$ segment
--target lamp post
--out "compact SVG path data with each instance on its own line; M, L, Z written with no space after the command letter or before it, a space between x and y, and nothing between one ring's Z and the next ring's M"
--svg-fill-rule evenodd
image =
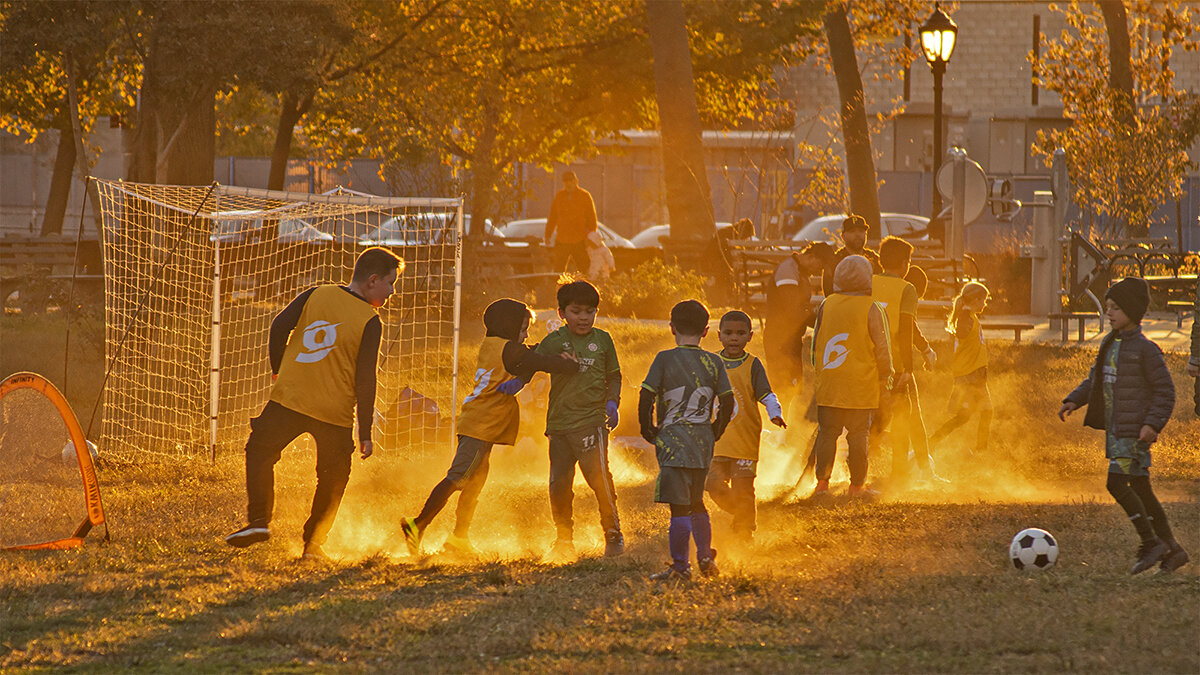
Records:
M920 40L923 53L932 71L934 84L934 145L933 168L933 209L932 218L936 219L942 208L941 197L936 184L943 154L942 123L942 103L943 77L947 63L950 59L956 45L957 25L935 2L935 10L919 28Z

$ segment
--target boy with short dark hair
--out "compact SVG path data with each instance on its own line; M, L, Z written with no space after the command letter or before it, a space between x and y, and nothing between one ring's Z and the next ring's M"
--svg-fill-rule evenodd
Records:
M605 532L605 557L620 556L624 550L624 540L618 517L615 492L607 456L608 430L615 427L618 421L621 374L615 347L608 333L594 326L600 299L597 289L585 280L562 285L557 291L558 313L565 324L542 340L535 351L546 355L571 354L579 361L574 372L552 373L547 413L546 435L549 439L550 476L549 488L551 508L557 531L556 542L545 558L547 562L562 562L574 558L573 527L573 487L576 463L597 498L602 526Z
M725 368L735 399L733 415L721 438L715 442L714 454L706 480L706 489L719 507L733 515L731 531L737 543L744 545L751 543L756 524L755 481L763 423L758 408L760 403L766 408L769 420L777 426L786 428L780 402L772 389L762 362L744 349L754 335L750 317L742 311L734 310L723 315L719 324L719 338L723 348L718 354Z
M303 526L303 558L326 559L322 546L334 520L350 474L354 444L352 427L356 416L361 457L365 460L373 454L371 434L376 390L376 364L383 327L377 311L393 293L397 276L403 269L403 260L387 249L372 247L358 255L349 286L321 285L301 293L271 321L268 348L273 383L269 400L259 416L251 420L251 432L245 447L248 525L224 537L229 545L242 548L268 539L274 504L274 467L285 448L301 434L311 433L317 446L317 484L309 518Z
M1096 360L1087 378L1064 399L1058 415L1063 420L1079 407L1088 406L1083 425L1105 431L1105 454L1110 463L1106 488L1126 513L1142 540L1130 574L1138 574L1161 562L1161 572L1172 572L1190 561L1188 554L1174 538L1165 513L1150 485L1149 469L1151 465L1150 447L1169 419L1175 403L1175 389L1160 348L1142 333L1140 324L1149 304L1148 286L1143 278L1124 278L1112 286L1105 295L1106 314L1113 329L1102 340Z
M657 353L643 383L638 406L640 427L643 438L654 445L660 470L656 485L655 502L670 504L669 547L673 561L666 571L650 575L652 580L690 580L689 540L694 538L700 572L707 577L717 575L710 520L703 499L706 475L713 457L714 444L723 434L733 413L734 397L725 369L719 357L700 348L699 343L708 331L709 312L699 301L687 300L675 305L671 312L671 329L678 347ZM714 399L718 405L714 422L713 415Z
M445 478L434 487L416 518L402 518L401 531L410 554L418 555L424 531L443 508L453 493L461 490L457 506L454 531L444 544L444 551L469 558L479 555L469 539L469 529L480 493L488 475L491 449L495 445L515 445L519 431L520 411L515 396L536 372L566 373L577 370L577 358L565 352L555 355L540 354L524 344L533 313L525 303L505 297L490 304L482 315L486 334L480 346L473 390L464 399L457 426L458 443L455 455Z

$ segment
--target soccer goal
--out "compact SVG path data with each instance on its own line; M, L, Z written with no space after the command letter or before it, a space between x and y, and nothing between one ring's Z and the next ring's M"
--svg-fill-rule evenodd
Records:
M320 195L224 186L165 186L100 180L98 184L103 222L107 370L102 447L107 454L132 458L148 455L200 456L241 449L249 430L248 421L266 402L272 382L266 342L271 319L300 292L317 284L349 284L355 257L368 246L383 246L398 253L407 264L387 305L380 310L383 325L375 418L375 439L385 447L431 443L450 436L456 392L461 270L462 200L447 198L384 198L339 190Z

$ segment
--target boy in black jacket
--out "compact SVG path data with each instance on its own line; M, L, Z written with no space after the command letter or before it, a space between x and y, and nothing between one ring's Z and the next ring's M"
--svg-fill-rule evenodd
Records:
M1142 334L1140 324L1149 303L1148 286L1142 278L1125 278L1111 287L1105 297L1106 313L1113 330L1102 340L1097 359L1088 376L1063 402L1058 415L1063 420L1075 410L1086 405L1085 426L1106 430L1106 456L1109 460L1107 489L1126 512L1142 540L1131 574L1138 574L1161 562L1161 572L1174 571L1189 561L1189 555L1174 538L1165 514L1150 485L1149 470L1151 464L1150 447L1169 419L1175 402L1174 385L1159 347Z

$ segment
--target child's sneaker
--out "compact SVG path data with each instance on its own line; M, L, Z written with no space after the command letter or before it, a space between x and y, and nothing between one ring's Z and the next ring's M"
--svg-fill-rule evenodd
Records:
M661 582L674 581L691 581L691 573L690 568L679 570L672 564L668 564L667 570L649 575L651 581Z
M1161 562L1160 573L1170 573L1178 569L1189 562L1190 558L1188 554L1178 542L1172 542L1166 555L1164 555Z
M848 490L848 496L866 499L873 499L879 497L882 493L863 485L851 485Z
M715 563L715 559L717 555L716 549L710 549L710 555L702 558L698 558L698 567L701 574L706 577L715 577L719 575L719 571Z
M225 542L230 545L235 547L242 548L261 542L268 540L270 536L269 529L265 527L260 527L246 526L228 535L224 538Z
M415 556L419 555L422 536L422 533L414 518L403 518L400 526L409 555Z
M443 545L442 551L444 553L465 558L478 558L481 554L472 544L467 537L461 537L451 534L446 540Z
M818 480L813 492L810 496L810 499L816 499L829 496L829 480Z
M618 530L613 530L606 533L605 538L606 541L604 557L616 557L624 554L624 538L622 532Z
M1134 575L1138 574L1152 567L1165 557L1170 550L1170 547L1160 539L1156 538L1155 539L1142 542L1138 550L1137 556L1138 558L1130 573Z
M573 561L576 557L573 541L567 540L556 540L553 546L542 558L542 563L555 564L561 564Z
M329 562L330 558L324 551L320 545L313 542L307 542L304 546L302 556L303 560L318 562Z

